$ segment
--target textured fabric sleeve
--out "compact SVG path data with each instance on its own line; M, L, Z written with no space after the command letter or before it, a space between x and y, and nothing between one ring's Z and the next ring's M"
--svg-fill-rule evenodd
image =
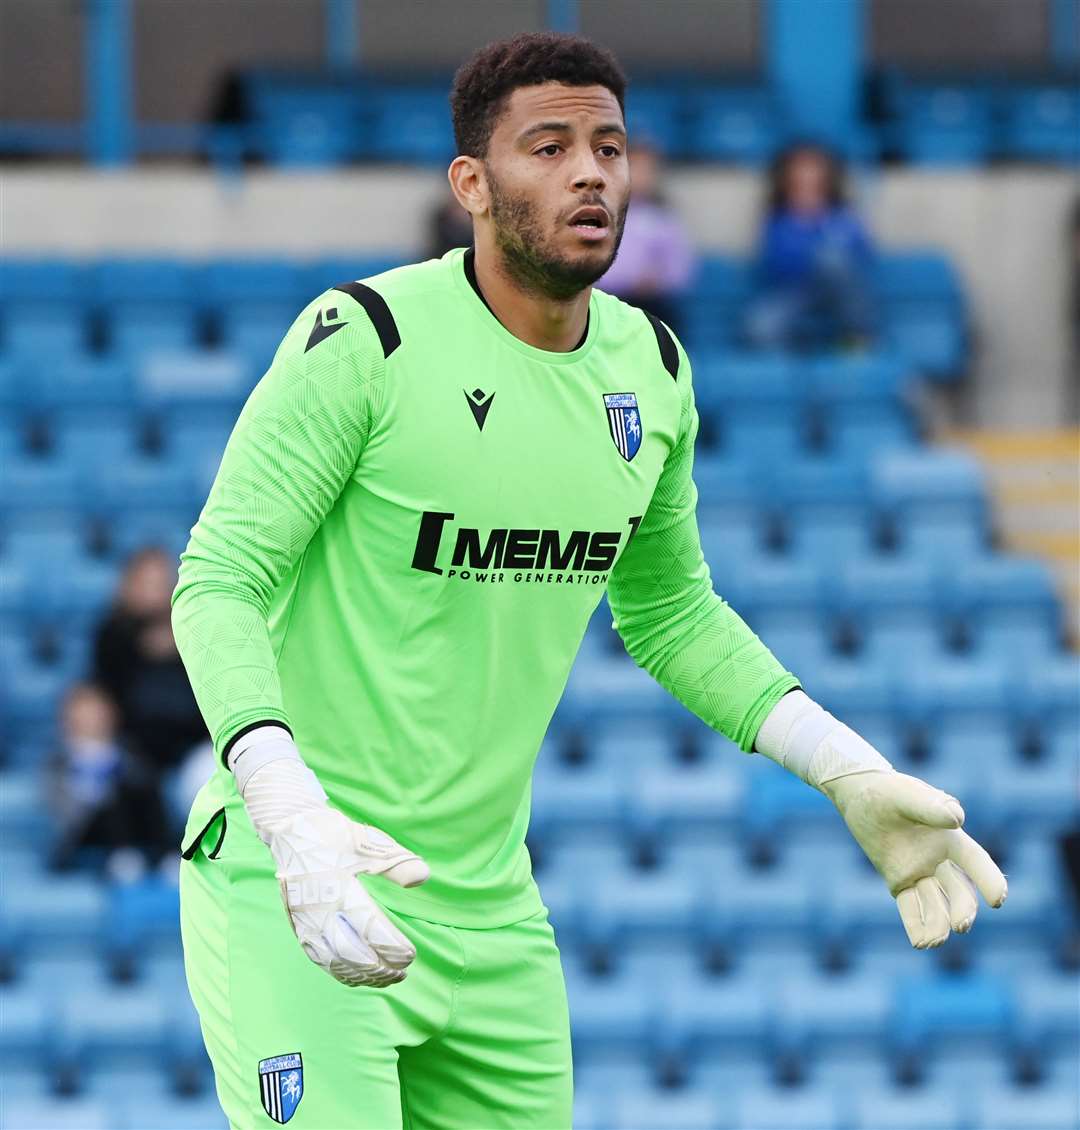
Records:
M692 478L693 449L698 428L689 361L679 344L681 415L678 440L669 454L642 523L612 571L607 593L615 624L632 659L709 726L728 736L745 752L752 752L754 739L763 720L784 693L800 686L729 604L713 591L710 571L702 553L696 518L697 491Z
M286 334L270 366L251 393L234 426L209 495L180 560L177 585L172 596L172 623L177 645L218 758L240 731L258 721L288 722L267 622L274 591L295 565L352 474L381 406L384 359L379 340L364 310L344 293L329 290L301 313Z

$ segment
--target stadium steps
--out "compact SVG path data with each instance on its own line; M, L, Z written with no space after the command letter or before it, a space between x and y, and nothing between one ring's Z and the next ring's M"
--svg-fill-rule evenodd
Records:
M957 430L946 433L945 440L966 446L983 461L995 501L998 524L1007 548L1018 553L1032 554L1046 558L1056 573L1060 591L1068 606L1072 648L1080 650L1080 428L1007 431L991 430Z

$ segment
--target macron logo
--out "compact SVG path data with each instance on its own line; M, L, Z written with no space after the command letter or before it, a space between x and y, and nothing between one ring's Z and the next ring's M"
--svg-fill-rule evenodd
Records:
M492 403L495 393L485 395L481 389L477 388L470 393L464 390L467 402L478 427L482 431L487 415Z

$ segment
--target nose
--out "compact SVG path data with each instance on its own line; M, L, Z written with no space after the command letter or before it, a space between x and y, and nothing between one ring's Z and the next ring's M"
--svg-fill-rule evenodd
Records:
M579 159L574 168L573 187L576 192L592 188L598 192L603 190L606 185L606 178L603 170L597 161L595 154L589 148Z

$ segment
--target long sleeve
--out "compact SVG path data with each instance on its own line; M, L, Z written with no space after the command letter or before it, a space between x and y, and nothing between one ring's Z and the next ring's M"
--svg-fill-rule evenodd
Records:
M288 723L267 619L275 590L299 563L308 543L338 498L355 467L382 402L383 354L366 312L347 294L330 290L303 310L286 334L269 369L254 388L236 422L205 505L182 555L172 602L172 624L178 648L218 757L241 730L261 720Z
M713 589L709 568L702 554L696 516L697 491L692 478L693 447L698 428L689 363L680 345L678 381L682 397L679 437L669 455L641 525L613 569L607 595L617 628L632 659L703 721L732 739L745 752L751 752L758 728L772 707L788 691L801 686L797 678L786 670L736 612Z

